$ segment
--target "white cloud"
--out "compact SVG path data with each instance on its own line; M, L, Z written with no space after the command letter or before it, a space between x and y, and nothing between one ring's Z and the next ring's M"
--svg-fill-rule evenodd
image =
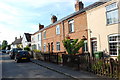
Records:
M43 20L44 18L46 22L50 22L51 21L46 21L46 18L49 18L47 17L43 18L43 16L50 15L50 14L52 11L53 10L48 11L44 10L44 8L48 8L48 6L52 8L52 9L54 8L53 12L55 12L52 14L62 13L59 15L65 15L64 13L66 12L63 12L71 8L73 10L74 10L74 6L75 0L48 0L50 1L46 0L0 0L0 33L1 31L0 36L0 41L7 39L9 43L13 42L15 37L17 36L18 37L21 35L22 36L24 32L29 32L33 33L37 31L38 29L38 24L40 19L42 22L41 17ZM92 1L94 0L83 0L83 2L87 2ZM63 3L64 5L64 10L63 7L58 3ZM45 23L44 25L46 25ZM59 12L56 12L57 11ZM45 14L47 15L44 15Z

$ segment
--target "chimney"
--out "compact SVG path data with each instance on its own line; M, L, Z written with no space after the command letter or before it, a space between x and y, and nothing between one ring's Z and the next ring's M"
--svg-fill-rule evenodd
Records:
M17 40L17 37L15 37L15 40Z
M22 38L20 35L20 40Z
M40 31L43 27L44 29L44 25L41 25L39 22L39 29Z
M79 11L83 9L84 7L84 3L83 5L82 1L76 0L75 7L75 11Z
M51 22L54 23L57 21L57 18L54 14L51 19Z

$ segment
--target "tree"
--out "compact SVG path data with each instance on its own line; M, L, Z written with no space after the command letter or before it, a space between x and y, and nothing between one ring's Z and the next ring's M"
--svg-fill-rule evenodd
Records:
M6 48L8 44L9 43L5 40L3 40L2 45L2 50L5 49L6 49Z
M69 55L70 54L74 54L78 53L79 49L84 46L84 40L82 38L79 42L78 39L75 39L71 40L68 38L62 41L65 48Z

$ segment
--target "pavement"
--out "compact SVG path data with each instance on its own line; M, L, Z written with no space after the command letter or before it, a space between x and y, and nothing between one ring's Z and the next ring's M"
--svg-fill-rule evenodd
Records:
M38 60L34 59L33 59L30 61L38 65L51 70L57 72L61 74L63 74L72 78L82 80L116 80L114 79L108 78L99 76L89 72L80 70L79 71L71 69L71 68L65 66L59 65L52 63Z

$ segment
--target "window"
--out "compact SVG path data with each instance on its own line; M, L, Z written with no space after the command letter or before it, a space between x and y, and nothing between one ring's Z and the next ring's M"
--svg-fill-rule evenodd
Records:
M113 34L115 35L110 35L109 38L109 47L110 55L114 55L112 56L117 55L118 55L120 48L119 49L120 45L120 34Z
M117 3L112 3L114 4L111 4L107 6L106 5L106 10L107 12L106 11L107 19L107 24L111 24L118 23L118 10Z
M46 52L46 44L44 44L44 52Z
M86 39L84 42L84 52L88 52L88 44Z
M38 42L39 40L39 34L38 36Z
M45 40L46 38L46 31L45 30L43 35Z
M91 38L92 40L91 39L92 45L91 43L92 47L92 53L94 54L97 50L97 38Z
M57 51L60 51L60 42L58 42L56 43Z
M56 27L56 34L60 34L60 26L58 24Z
M74 20L71 20L67 23L69 23L69 33L75 32L74 31Z

